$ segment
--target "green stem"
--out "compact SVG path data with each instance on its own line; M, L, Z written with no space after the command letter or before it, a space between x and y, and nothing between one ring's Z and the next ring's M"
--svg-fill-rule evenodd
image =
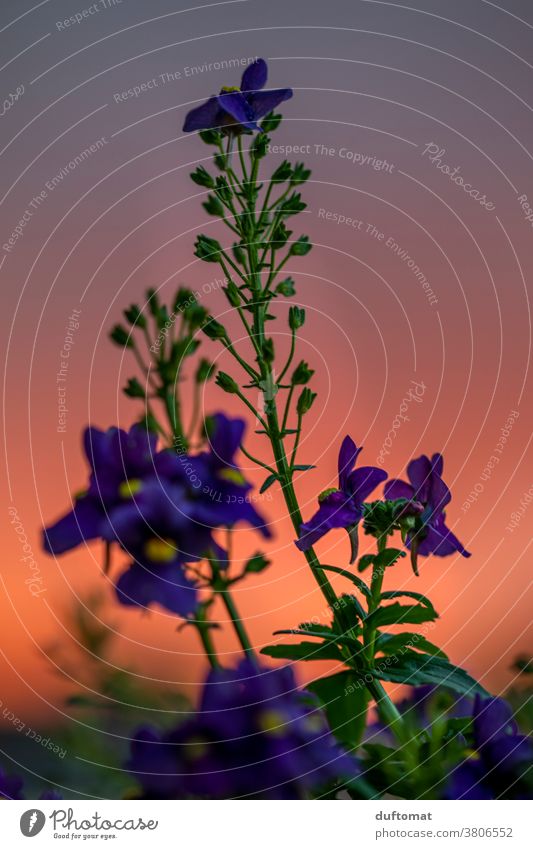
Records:
M369 601L369 614L372 614L379 606L384 575L384 566L377 566L374 564L372 573L371 584L371 597ZM368 650L367 656L369 663L373 666L375 652L376 634L377 629L374 627L370 627L367 632L366 637L366 642ZM377 543L378 554L385 550L387 543L387 533L379 535Z
M239 642L246 656L255 661L255 653L249 638L242 618L239 613L226 580L222 575L218 563L213 559L209 559L213 574L213 588L216 593L220 595L225 606ZM228 554L228 559L231 560L231 531L228 529L228 542L227 546Z
M197 630L208 660L212 668L216 669L221 667L211 635L210 628L195 622Z
M255 653L244 626L243 621L239 614L235 602L228 588L219 591L235 631L240 644L247 657L255 660Z
M246 192L237 179L238 184L248 200L246 222L247 251L250 274L250 288L254 298L252 305L254 318L253 331L249 335L258 353L257 360L265 386L273 383L272 367L261 355L265 335L263 302L259 299L262 293L260 275L261 264L258 259L257 242L258 224L255 213L258 160L254 159L249 179L243 164L243 174L247 183ZM279 423L276 400L264 393L267 424L266 431L271 443L276 467L284 499L296 534L298 534L303 520L293 484L293 465L297 441L289 464ZM401 742L406 742L403 719L379 681L373 680L367 689L375 700L380 717L394 731ZM338 608L338 598L320 563L314 549L310 548L304 554L314 577L327 603L334 610ZM236 612L231 596L222 593L225 603L238 635L242 622ZM276 266L272 255L267 285L270 285L289 259L288 255ZM257 412L244 396L239 392L240 397L257 418L262 421ZM376 577L373 590L378 601L382 588ZM247 638L240 638L243 649L248 653L251 647ZM282 431L287 422L284 415ZM263 223L261 214L258 222ZM299 432L302 425L299 420Z

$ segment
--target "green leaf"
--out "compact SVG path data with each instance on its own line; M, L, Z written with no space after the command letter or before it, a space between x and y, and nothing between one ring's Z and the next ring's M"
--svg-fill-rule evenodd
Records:
M307 465L297 464L293 466L292 465L292 470L297 471L304 471L311 470L316 468L316 465Z
M385 625L398 624L402 624L407 622L419 624L424 622L431 621L438 617L435 612L422 605L403 605L395 603L388 606L379 608L367 617L366 622L370 628L378 628Z
M377 669L376 675L383 680L407 684L413 686L421 684L438 684L460 693L473 695L477 693L486 696L490 695L483 687L464 670L439 657L432 657L414 652L410 652L400 658L389 658L392 662L385 670Z
M414 649L425 652L430 655L442 657L447 660L447 655L439 648L421 635L415 632L405 632L397 634L381 634L378 638L376 644L376 650L381 651L388 655L393 655L405 648Z
M311 642L303 642L296 644L280 644L267 646L261 650L261 654L274 658L280 659L299 660L307 661L312 660L334 660L343 662L344 658L339 648L333 643L316 644Z
M251 558L247 562L244 569L244 573L259 573L265 570L270 565L270 561L261 553L257 553Z
M347 570L338 567L322 564L321 567L324 570L333 572L341 575L351 582L369 599L371 598L371 593L370 589L362 579Z
M358 745L366 724L367 709L369 697L366 687L360 685L360 676L350 671L345 671L313 681L306 688L317 695L324 707L331 730L337 739L344 744L350 746Z
M372 554L368 554L362 556L359 560L357 568L360 573L364 572L367 568L373 564L376 557L376 555Z
M375 557L374 563L376 567L385 568L394 565L399 558L406 556L406 551L394 548L387 548Z
M272 486L278 479L277 474L271 474L266 478L261 487L259 491L262 494Z
M343 645L347 647L358 655L363 652L364 648L361 642L353 638L340 633L336 633L332 628L322 625L314 625L311 623L302 623L298 628L290 629L286 629L275 631L273 635L279 635L283 634L287 635L306 636L313 637L324 640L329 643Z
M439 618L432 603L428 598L420 593L409 591L401 590L399 591L386 591L381 594L380 598L383 600L405 597L417 600L435 614L435 618Z
M302 623L297 627L299 628L275 630L274 635L292 635L309 636L328 641L335 642L336 636L330 627L323 625L315 625L311 623Z

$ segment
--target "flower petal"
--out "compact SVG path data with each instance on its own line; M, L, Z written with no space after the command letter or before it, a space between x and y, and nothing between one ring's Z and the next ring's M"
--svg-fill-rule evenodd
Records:
M234 463L234 456L238 449L242 441L246 426L244 420L239 418L230 418L221 413L217 413L209 417L208 426L208 437L212 453L221 466L232 466Z
M362 449L357 447L350 436L346 436L343 441L339 452L338 461L339 488L346 492L347 483L349 474L353 469L358 455Z
M293 96L293 90L289 88L284 89L280 89L258 92L248 96L248 102L255 114L256 121L276 108L279 104L289 99Z
M84 541L88 541L100 536L104 514L100 503L91 497L77 499L74 509L55 524L43 530L43 548L50 554L58 555L76 547Z
M357 523L361 517L361 510L354 506L351 499L347 499L343 493L334 493L326 498L320 505L319 509L307 523L303 523L300 528L300 536L295 545L303 552L308 549L330 530L336 528L347 528Z
M516 733L516 725L513 720L513 715L510 707L503 699L497 698L484 699L476 693L474 709L474 730L477 744L481 748L492 741L499 736L504 735L509 731Z
M197 592L193 583L186 578L181 568L172 564L161 566L152 570L138 562L134 562L119 578L116 588L118 600L124 605L146 607L152 603L156 603L173 613L183 616L194 613L197 603Z
M190 132L211 129L216 129L223 125L225 116L221 109L217 97L213 96L206 102L200 106L189 111L185 119L183 127L183 132Z
M266 84L268 71L267 64L263 59L259 58L246 68L242 76L240 88L242 92L247 92L256 91L263 88Z
M237 123L246 128L252 130L259 130L256 120L257 117L255 111L249 104L244 95L239 92L224 92L217 96L218 102L221 108L230 115Z
M447 556L453 554L457 551L465 557L471 556L458 539L446 526L444 514L442 514L425 526L424 530L426 534L425 538L421 539L418 548L418 553L424 556L431 554L438 556Z
M414 490L412 486L406 482L398 479L395 479L388 481L384 488L384 495L387 500L407 499L410 500L414 497Z
M387 478L387 474L382 468L370 467L361 467L352 472L348 478L348 488L351 494L351 498L356 505L361 505L375 488Z
M432 468L430 460L426 455L422 456L410 462L407 467L407 471L408 477L414 489L416 499L426 504L428 500L429 481Z

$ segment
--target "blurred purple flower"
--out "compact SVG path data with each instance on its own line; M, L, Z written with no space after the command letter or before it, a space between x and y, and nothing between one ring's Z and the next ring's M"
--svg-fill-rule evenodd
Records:
M23 779L15 775L7 775L0 767L0 799L19 800L25 797L22 795Z
M76 547L82 543L102 536L108 520L108 514L113 508L129 501L132 494L140 490L146 479L169 480L180 473L178 459L171 451L156 451L157 436L138 425L134 425L128 433L116 427L103 431L91 426L85 430L83 440L85 452L91 471L87 491L76 497L73 509L57 522L44 530L44 549L51 554L61 554Z
M210 449L187 459L190 467L189 475L193 487L201 486L202 498L198 497L195 503L198 519L213 527L233 525L240 521L246 522L259 531L266 539L272 536L264 518L259 514L253 505L250 493L253 487L244 477L242 472L235 462L235 455L244 437L245 421L238 418L231 419L222 413L216 413L206 419L206 431Z
M504 700L498 698L484 699L477 694L474 705L473 718L474 751L452 772L446 787L446 797L450 799L459 799L463 800L509 798L508 799L533 799L533 744L529 738L519 734L509 706Z
M308 797L314 790L357 776L359 772L357 761L336 743L321 712L310 705L309 699L297 690L292 670L288 667L267 669L245 660L234 670L212 670L204 687L199 711L175 730L161 734L150 728L141 729L133 741L128 769L138 778L145 798L220 798L291 799Z
M209 449L197 455L179 454L169 450L156 451L157 437L136 424L128 433L116 428L103 432L95 428L87 428L84 437L85 451L90 463L91 473L87 492L76 499L73 510L44 532L44 546L49 553L60 554L86 541L99 537L108 543L117 543L132 559L130 566L118 579L117 592L120 603L145 607L152 603L157 603L174 613L185 616L195 611L197 599L196 584L185 574L184 565L213 555L224 568L226 555L212 537L213 530L246 521L268 537L270 532L250 501L252 485L245 480L233 458L243 438L245 425L242 419L231 419L220 413L208 420Z
M219 94L210 98L207 102L192 110L187 114L183 128L184 132L218 129L234 132L240 132L244 130L259 131L258 121L272 111L282 102L292 97L293 92L291 88L263 90L267 80L267 63L262 59L258 59L247 67L242 76L240 88L222 88Z
M363 515L363 503L373 490L388 477L384 470L371 466L354 469L355 464L362 447L358 448L350 437L346 436L341 446L338 461L339 488L324 491L319 497L319 509L309 521L301 525L299 538L295 543L302 552L307 550L329 531L335 528L344 528L349 532L352 548L350 563L354 561L357 555L357 526Z

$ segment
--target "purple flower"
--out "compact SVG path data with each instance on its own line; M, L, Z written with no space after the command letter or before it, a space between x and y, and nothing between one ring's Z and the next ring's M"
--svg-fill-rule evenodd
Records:
M191 485L198 494L195 504L197 518L212 527L231 526L240 521L244 521L261 532L264 537L268 538L272 535L264 519L253 506L250 494L253 485L246 481L241 471L235 462L235 455L243 439L246 423L240 418L230 419L220 412L209 417L206 421L206 430L210 449L192 457L183 458Z
M73 509L56 523L44 530L44 549L51 554L61 554L76 547L82 543L102 536L107 523L109 511L131 499L132 493L139 490L146 479L167 480L180 473L178 459L171 451L156 451L157 437L138 425L134 425L128 433L117 428L111 428L104 432L94 427L89 427L85 430L83 439L85 451L91 470L88 488L83 495L76 497Z
M22 795L23 779L18 776L12 775L7 775L0 767L0 800L2 799L19 800L25 797Z
M500 698L484 699L477 695L474 703L473 720L474 751L452 772L446 787L446 797L452 799L495 799L499 798L518 799L533 799L533 744L528 738L518 733L509 705Z
M357 457L363 448L358 448L350 437L346 436L341 446L338 461L339 485L338 489L328 489L319 496L319 509L311 519L300 526L300 537L296 542L297 547L303 551L307 550L329 531L335 528L345 528L349 533L352 549L350 562L354 562L357 555L357 526L363 515L363 504L365 500L376 487L388 477L384 470L370 466L354 469Z
M414 520L413 529L407 533L406 545L411 549L413 568L417 575L416 560L418 554L446 556L458 551L465 557L470 556L458 539L446 526L444 509L451 499L451 493L442 479L443 459L441 454L435 453L430 460L425 454L409 463L407 472L410 483L399 480L390 480L385 487L385 497L390 500L403 499L422 504L424 509L420 516Z
M187 114L183 128L184 132L219 129L231 132L240 132L244 130L259 131L258 121L274 109L282 102L292 97L293 92L291 88L263 90L267 80L267 63L262 59L258 59L246 68L242 76L240 88L222 88L219 95L213 96L204 104L192 110Z
M105 432L89 427L84 434L85 451L92 469L87 492L76 499L73 510L44 532L45 550L58 555L85 541L100 537L106 542L118 544L132 559L130 566L118 579L117 592L120 603L145 607L152 603L157 603L174 613L185 616L195 611L197 600L196 584L185 575L184 566L213 555L224 568L226 555L213 539L213 529L245 521L270 536L263 519L252 505L249 493L252 488L234 462L234 456L241 442L245 425L241 419L230 419L220 413L209 420L210 449L195 456L156 450L157 437L137 425L127 433L114 427Z
M7 775L0 767L0 800L4 799L15 800L22 800L26 798L22 792L24 781L19 775ZM54 790L50 789L43 792L38 799L62 799L63 797Z
M396 708L401 715L409 732L415 737L423 730L430 731L433 724L441 725L443 719L453 719L471 717L473 708L473 698L465 695L459 695L450 690L434 685L422 685L413 688L407 697L396 703ZM390 727L380 721L377 721L367 727L365 734L365 740L370 743L382 743L394 748L398 744Z
M144 798L232 798L283 799L306 798L315 790L358 775L359 769L356 761L341 748L332 737L322 713L310 704L309 698L297 691L292 670L288 667L273 669L256 666L246 659L234 670L215 670L210 672L204 687L199 711L174 730L161 734L150 728L141 729L133 740L129 768L142 785Z

